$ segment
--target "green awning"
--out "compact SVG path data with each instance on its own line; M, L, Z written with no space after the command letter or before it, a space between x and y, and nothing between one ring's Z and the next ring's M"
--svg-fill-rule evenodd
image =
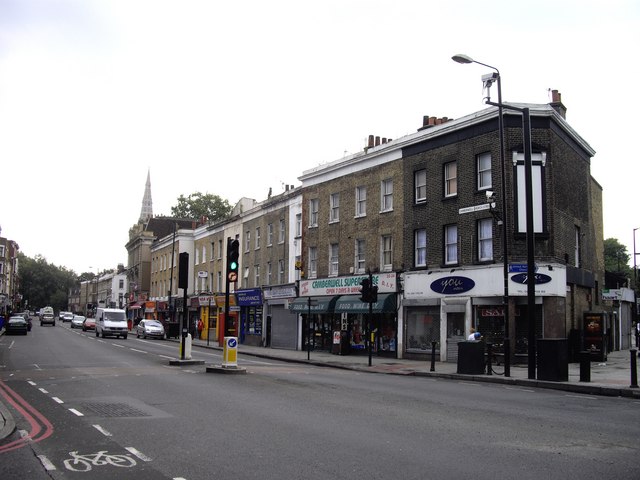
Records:
M361 301L359 295L346 295L339 298L335 306L334 313L369 313L369 304ZM397 309L396 306L396 293L389 293L385 294L378 294L378 301L372 304L372 312L377 313L395 313Z
M291 302L289 306L290 311L303 314L311 312L312 314L327 313L334 313L334 307L339 296L324 296L322 297L300 297ZM309 306L309 300L311 300L311 306Z

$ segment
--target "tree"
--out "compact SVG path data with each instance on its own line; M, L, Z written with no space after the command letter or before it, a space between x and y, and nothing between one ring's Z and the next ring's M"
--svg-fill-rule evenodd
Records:
M49 263L43 256L38 255L33 259L19 251L18 255L19 261L19 278L20 292L30 309L40 308L46 306L51 306L57 311L68 309L68 290L77 283L77 275L64 267L58 267Z
M228 201L217 195L206 193L196 192L186 197L180 195L177 200L177 205L171 207L171 215L175 217L188 219L199 220L205 216L209 221L216 222L228 218L231 212L232 208Z
M604 241L605 270L609 272L617 272L631 275L631 269L629 266L630 256L627 252L626 246L622 245L616 238L609 238Z

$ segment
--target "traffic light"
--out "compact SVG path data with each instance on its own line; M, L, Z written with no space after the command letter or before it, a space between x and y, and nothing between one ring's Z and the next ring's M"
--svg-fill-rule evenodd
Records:
M229 238L227 248L227 280L230 282L236 282L238 278L239 260L239 242L237 239L233 239Z
M362 289L361 287L360 291L361 295L360 300L364 303L369 303L370 299L371 291L371 284L369 278L363 278L361 282Z
M378 300L378 287L379 286L375 285L370 288L370 292L369 301L371 303L376 303Z

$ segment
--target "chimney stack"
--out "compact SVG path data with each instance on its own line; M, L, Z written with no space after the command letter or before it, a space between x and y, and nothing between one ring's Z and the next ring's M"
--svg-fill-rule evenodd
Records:
M551 90L552 98L552 102L550 102L550 106L556 110L560 114L563 119L566 119L566 115L567 109L562 102L560 92L557 90Z

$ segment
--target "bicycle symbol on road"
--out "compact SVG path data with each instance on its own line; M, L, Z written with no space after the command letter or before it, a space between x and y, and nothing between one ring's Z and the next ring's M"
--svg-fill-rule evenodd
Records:
M93 466L97 466L112 465L110 466L129 468L136 465L136 461L127 454L117 455L108 455L106 451L100 451L94 454L80 455L77 451L68 452L72 458L63 460L65 467L69 470L79 472L86 472L91 470Z

